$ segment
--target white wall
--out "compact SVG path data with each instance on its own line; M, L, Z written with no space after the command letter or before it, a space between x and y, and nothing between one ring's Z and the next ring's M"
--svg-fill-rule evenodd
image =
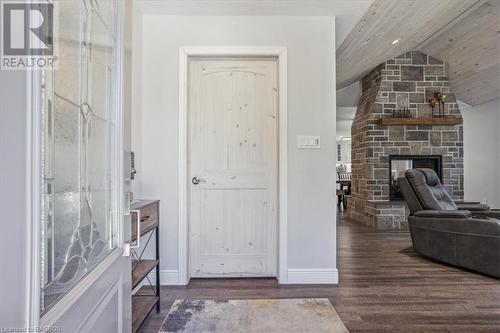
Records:
M143 24L141 10L137 7L137 3L135 0L132 4L132 49L133 53L132 62L132 78L133 92L131 97L132 109L131 121L133 125L131 128L131 136L133 139L131 143L132 151L138 153L142 151L142 79L143 75L142 56L142 24ZM136 196L142 193L141 187L142 183L142 172L138 172L135 176L135 180L131 184L132 191ZM142 170L142 159L136 154L135 165L136 170Z
M29 193L27 179L29 149L27 139L31 127L28 123L27 95L27 80L25 71L12 71L0 70L0 153L2 157L0 165L0 210L2 214L2 241L0 241L0 266L2 270L0 277L0 327L22 327L26 324L27 292L26 283L29 278L26 273L27 261L27 229L30 219L27 200Z
M337 107L353 107L357 108L362 92L362 86L360 81L356 81L351 85L337 90L336 93L337 103Z
M358 107L341 107L337 106L336 110L336 134L337 140L341 140L342 137L351 137L351 128L352 124L357 108Z
M476 200L480 201L487 197L489 206L500 208L500 99L494 101L473 107L462 108L462 115L464 119L464 179L465 199L470 200Z
M178 192L178 64L179 46L285 46L288 50L288 269L327 269L329 273L336 271L335 173L335 26L333 17L223 16L185 16L147 15L143 18L142 47L142 68L141 87L136 86L136 92L142 89L142 101L140 111L140 121L135 123L133 145L140 163L140 183L136 197L161 199L161 231L162 271L172 275L178 268L177 252ZM302 134L321 134L321 150L299 150L295 148L296 136Z

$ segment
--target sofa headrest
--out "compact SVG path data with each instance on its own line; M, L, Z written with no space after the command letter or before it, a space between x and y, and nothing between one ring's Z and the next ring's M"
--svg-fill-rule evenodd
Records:
M421 169L416 169L423 173L427 183L427 185L432 186L442 185L441 184L440 180L437 174L434 170L426 168L419 168Z

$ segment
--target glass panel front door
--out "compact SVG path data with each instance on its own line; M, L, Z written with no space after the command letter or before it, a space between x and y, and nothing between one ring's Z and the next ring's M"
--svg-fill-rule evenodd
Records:
M44 102L42 162L43 169L42 236L41 263L42 279L41 310L42 314L116 247L117 213L116 177L117 167L115 160L116 153L117 109L115 94L116 88L117 34L117 9L114 1L80 0L76 1L58 1L59 35L59 48L58 69L44 74Z

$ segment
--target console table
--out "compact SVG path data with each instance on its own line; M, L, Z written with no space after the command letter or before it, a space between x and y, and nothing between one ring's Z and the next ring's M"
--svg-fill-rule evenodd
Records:
M159 200L137 200L131 204L132 227L131 240L136 243L132 250L132 290L136 288L143 280L151 289L150 293L139 292L132 296L132 332L136 332L156 305L156 311L160 313L160 272L159 265L160 261L159 246ZM143 258L144 252L148 246L153 235L155 236L155 259L147 259ZM156 268L156 281L152 282L148 276L151 271ZM144 245L140 244L141 236L149 234Z

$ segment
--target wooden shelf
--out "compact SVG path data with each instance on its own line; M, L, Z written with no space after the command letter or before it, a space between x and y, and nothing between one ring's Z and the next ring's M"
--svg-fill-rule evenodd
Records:
M159 262L159 260L147 259L142 259L138 261L134 261L132 265L133 266L132 277L132 289L134 289L152 270L156 267Z
M136 252L136 259L132 263L132 290L136 288L148 275L154 268L159 269L159 262L160 258L159 247L159 200L138 200L131 205L132 239L133 240L155 229L154 234L150 234L146 243L142 247L147 247L152 236L154 236L155 242L155 259L142 259L144 251ZM136 294L132 296L132 332L136 332L156 305L157 312L160 312L160 287L159 274L156 274L155 283L151 282L151 289L148 285L148 293L144 293L142 288ZM140 227L139 236L137 228Z
M459 125L463 124L463 119L460 117L444 117L440 118L380 118L376 121L378 125L394 125L392 126L401 125L424 125L447 126L452 126Z
M136 332L139 328L155 305L159 302L159 297L155 295L132 295L132 332Z

